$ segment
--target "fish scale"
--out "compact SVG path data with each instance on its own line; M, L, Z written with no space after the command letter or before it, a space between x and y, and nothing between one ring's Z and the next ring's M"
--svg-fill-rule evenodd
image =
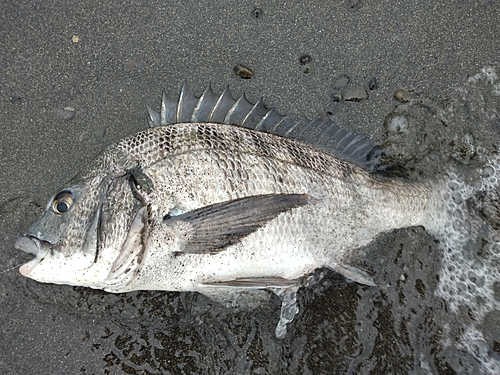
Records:
M405 184L391 180L384 181L373 177L359 167L350 165L332 156L323 154L305 145L290 142L266 133L251 134L249 130L219 124L173 124L167 128L169 134L182 133L170 138L176 141L177 148L167 147L170 153L152 152L144 155L140 141L124 142L135 146L124 149L132 159L138 159L144 171L156 187L148 201L155 202L160 218L163 213L174 211L179 214L212 204L236 199L247 195L303 193L320 200L316 204L283 213L265 227L247 237L234 247L234 256L226 249L219 258L202 257L196 272L187 270L185 258L179 263L181 269L172 270L173 251L165 252L164 234L160 230L158 235L164 241L150 247L149 252L159 253L146 259L153 259L154 267L145 265L143 269L125 290L148 289L164 289L166 284L173 290L204 290L199 284L221 282L240 278L275 276L294 279L319 267L334 265L353 250L368 243L379 233L398 227L423 224L427 206L428 194L423 186ZM245 253L258 254L258 259L274 260L285 267L277 274L275 265L267 269L258 262L252 266ZM290 265L286 257L294 257L297 249L309 254L309 263ZM149 136L140 134L141 143L155 143L154 138L165 136L154 127ZM283 220L290 224L290 218L296 218L293 228L301 236L283 233ZM263 246L269 237L273 243L288 237L295 239L282 247ZM176 281L164 276L160 281L157 274L166 275L176 274ZM290 143L286 148L276 143L280 141ZM272 165L272 173L264 165ZM180 284L179 280L195 280ZM240 271L243 263L247 273ZM168 259L157 260L161 255ZM158 264L162 264L166 267L161 270ZM229 170L225 165L234 165ZM228 264L227 258L234 260ZM300 245L305 242L308 248ZM216 127L218 132L210 131ZM277 179L284 182L276 184ZM178 277L184 271L186 275Z
M143 168L176 153L184 153L199 149L212 149L240 153L251 153L312 169L327 174L346 178L352 168L357 167L340 159L315 149L303 143L286 139L272 134L257 132L229 125L208 123L190 123L186 124L176 124L165 127L157 127L141 132L134 136L118 142L117 147L125 152L129 161L137 161ZM361 168L357 168L356 173L370 175ZM107 153L116 152L112 147Z

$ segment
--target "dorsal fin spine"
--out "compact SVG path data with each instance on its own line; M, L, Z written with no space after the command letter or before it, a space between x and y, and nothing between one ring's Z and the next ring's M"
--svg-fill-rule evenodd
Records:
M191 121L192 115L196 106L199 102L199 98L192 94L187 84L187 81L185 81L182 88L179 98L177 109L177 117L176 122L187 122Z
M258 131L261 131L273 133L271 129L276 129L283 121L285 117L277 113L275 109L274 108L268 111L267 111L265 115L263 116L261 121L256 125L254 129Z
M235 102L227 112L227 113L223 121L224 124L230 124L241 125L232 121L232 119L231 119L233 115L236 111L238 107L239 107L241 102L245 100L244 96L244 92Z
M185 92L187 88L187 79L185 79L182 86L181 91L180 90L177 106L175 116L175 122L179 122L180 114L184 104L184 100Z
M203 122L207 121L217 101L218 97L214 93L211 86L211 83L209 83L202 94L199 98L197 103L193 111L192 118L192 122Z
M256 130L258 125L261 121L267 114L271 110L265 106L263 102L262 96L253 106L247 114L243 120L242 126Z
M297 122L287 130L283 135L283 137L288 137L288 136L295 128L300 122Z
M170 99L168 97L164 89L162 95L161 118L161 125L165 126L166 125L175 123L176 119L176 115L177 103Z
M222 93L218 99L216 104L210 114L208 121L210 122L223 123L223 121L226 116L228 110L233 106L235 101L230 92L228 84L226 86Z
M160 126L161 124L161 122L160 115L155 111L147 104L146 103L146 108L148 113L148 117L147 118L149 126L152 127Z

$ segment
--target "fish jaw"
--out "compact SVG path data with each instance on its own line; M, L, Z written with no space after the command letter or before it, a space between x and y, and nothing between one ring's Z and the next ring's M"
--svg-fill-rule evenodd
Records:
M53 245L47 242L31 236L25 236L17 239L15 246L18 249L35 255L35 258L26 263L19 268L19 272L24 276L40 282L78 286L88 286L92 288L101 288L100 284L106 277L109 270L104 267L95 267L94 259L89 255L84 254L67 257L61 254L56 254L53 250ZM110 264L108 268L112 268Z
M18 249L31 254L35 255L35 258L26 263L19 268L19 271L23 276L33 278L31 275L34 269L45 257L49 253L50 249L50 245L48 242L40 240L37 238L29 236L25 236L17 239L14 246Z

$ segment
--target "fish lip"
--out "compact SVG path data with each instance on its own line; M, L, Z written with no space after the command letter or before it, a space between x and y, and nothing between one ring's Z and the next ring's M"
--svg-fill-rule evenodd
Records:
M19 249L25 252L30 253L35 255L35 257L20 267L19 271L23 276L27 277L34 278L33 273L34 268L45 258L46 254L50 251L52 246L49 242L45 241L33 236L27 235L17 239L14 246Z
M28 235L20 237L15 241L14 247L27 253L30 253L38 257L42 254L45 254L52 246L52 244L46 241L40 239L34 236Z

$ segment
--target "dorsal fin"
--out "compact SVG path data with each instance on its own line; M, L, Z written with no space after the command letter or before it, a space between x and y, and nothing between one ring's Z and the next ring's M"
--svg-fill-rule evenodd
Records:
M161 113L156 112L146 105L148 114L148 122L151 127L166 126L177 123L196 122L209 122L235 125L259 131L270 133L304 142L363 167L374 172L384 169L381 160L383 152L380 147L373 144L369 138L341 128L329 119L301 120L297 121L281 115L274 110L265 106L261 98L254 104L249 101L244 94L235 101L227 85L221 95L217 96L213 91L209 83L200 97L195 96L189 89L186 80L183 85L177 102L170 100L163 91Z

